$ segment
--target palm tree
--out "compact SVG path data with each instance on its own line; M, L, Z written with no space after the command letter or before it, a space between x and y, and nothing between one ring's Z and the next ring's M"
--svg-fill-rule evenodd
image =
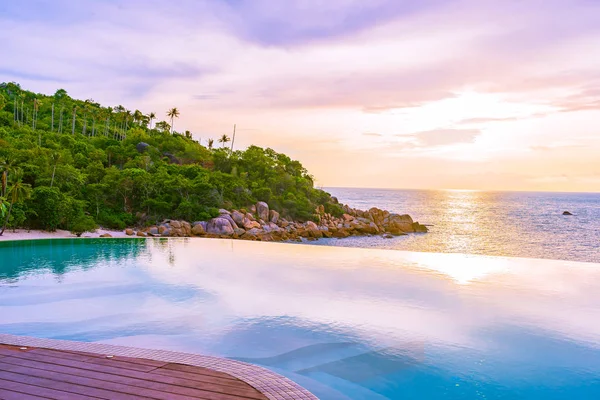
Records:
M53 170L50 187L51 187L52 189L55 176L55 174L58 162L60 161L61 155L60 153L56 152L54 152L50 157L53 162L54 166L53 165Z
M219 138L218 142L223 144L221 145L224 147L228 141L229 142L231 139L225 134L224 134Z
M76 114L77 106L74 106L73 108L72 131L73 136L75 131Z
M150 129L152 129L152 120L155 119L156 119L156 113L154 112L150 112L148 116L150 123Z
M0 197L4 197L6 196L6 192L9 172L11 172L13 168L13 164L14 160L9 157L0 162L0 167L2 170L1 180L0 193Z
M111 107L107 107L106 111L105 136L108 136L110 129L110 120L113 112L113 108Z
M140 124L143 118L143 115L141 111L137 110L135 110L133 114L133 118L134 122Z
M22 182L22 171L15 172L15 182L8 193L8 195L11 199L7 214L1 231L0 232L0 236L2 236L4 232L9 221L13 206L19 199L29 198L31 191L31 186Z
M213 147L214 141L215 140L211 138L209 139L208 140L208 149L212 149Z
M128 129L128 123L129 119L132 115L132 113L130 110L126 110L125 113L125 128L123 137L125 138L126 137L126 133Z
M180 114L179 110L175 107L174 107L167 112L167 116L171 118L171 133L175 132L174 131L174 118L178 118Z

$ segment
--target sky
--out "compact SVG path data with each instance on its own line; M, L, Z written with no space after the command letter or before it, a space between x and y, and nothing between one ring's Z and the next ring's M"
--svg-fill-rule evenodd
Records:
M253 144L274 149L301 161L321 186L435 189L600 191L600 0L369 0L172 0L23 0L0 2L0 81L17 81L26 89L49 94L62 87L73 97L155 113L165 119L167 108L178 107L182 114L175 124L175 130L190 130L201 143L228 133L237 124L236 149Z

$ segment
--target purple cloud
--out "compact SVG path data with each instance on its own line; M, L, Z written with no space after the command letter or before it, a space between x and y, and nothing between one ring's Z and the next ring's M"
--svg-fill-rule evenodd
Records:
M232 23L232 28L248 40L270 46L291 46L323 39L329 39L359 32L389 21L409 16L440 4L448 4L455 0L423 0L419 1L405 0L372 0L368 2L360 0L330 0L325 2L318 0L287 0L283 2L268 0L220 0L228 6L226 16Z

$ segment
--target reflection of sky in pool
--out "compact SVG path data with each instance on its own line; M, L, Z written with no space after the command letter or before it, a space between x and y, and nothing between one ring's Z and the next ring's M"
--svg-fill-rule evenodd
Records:
M600 265L569 262L341 248L201 239L133 240L72 240L0 243L0 333L177 350L230 357L266 366L298 382L325 399L600 399Z

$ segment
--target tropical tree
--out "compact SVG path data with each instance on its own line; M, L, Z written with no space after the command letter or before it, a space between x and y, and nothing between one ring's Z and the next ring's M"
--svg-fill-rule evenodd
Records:
M0 167L2 170L2 174L0 177L0 197L6 197L6 192L8 180L8 174L12 171L13 167L14 159L8 157L1 161L0 162Z
M171 126L165 121L160 121L155 124L155 128L161 131L165 132L169 132L171 128Z
M72 134L76 133L75 132L75 128L76 116L77 106L75 106L73 107L72 122Z
M171 133L175 132L174 131L174 118L178 118L180 114L179 110L175 107L174 107L167 112L167 116L170 117L171 121Z
M7 196L10 200L10 204L6 215L2 229L0 232L0 236L2 236L5 230L10 218L12 210L14 205L17 201L25 199L29 197L31 193L31 186L22 182L22 173L20 170L15 173L15 179L14 183L8 192L8 196Z
M133 114L133 121L136 123L140 124L143 119L143 113L139 110L135 110Z
M224 134L218 139L219 143L222 143L222 146L225 147L226 143L230 141L231 139L225 134Z
M208 148L211 149L213 148L214 140L215 139L209 138L208 141Z
M156 120L156 113L154 112L150 112L148 115L149 120L150 124L150 129L152 129L152 122L155 118Z
M61 154L57 152L54 152L50 157L53 163L53 169L50 187L52 188L53 186L55 176L57 165L60 160L61 156Z

